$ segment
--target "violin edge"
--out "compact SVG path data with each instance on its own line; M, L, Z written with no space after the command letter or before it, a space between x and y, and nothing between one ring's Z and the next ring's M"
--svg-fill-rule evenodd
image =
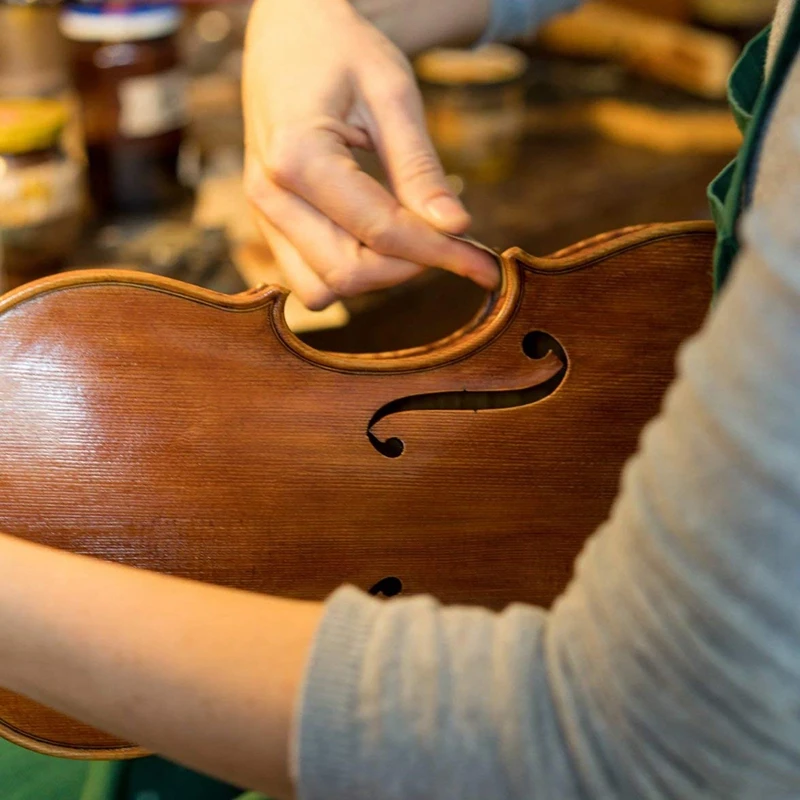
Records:
M631 249L675 237L702 235L716 236L715 224L707 219L664 223L646 223L599 234L548 256L534 256L518 246L509 248L496 256L503 270L503 286L492 305L492 295L468 324L444 338L425 346L390 352L362 354L346 354L317 351L304 343L288 329L277 307L273 312L273 321L278 337L286 347L305 360L318 366L344 372L409 372L453 363L487 346L501 334L511 319L521 296L524 271L553 275L586 268Z
M111 743L105 746L79 745L68 745L60 744L31 735L22 732L0 719L0 737L13 744L42 755L76 760L93 761L99 760L112 761L130 760L151 755L150 751L140 747L122 742Z
M282 297L288 296L289 290L277 284L267 285L235 294L225 294L167 277L128 269L103 268L95 269L72 270L44 277L18 287L0 296L0 315L17 306L52 293L71 289L110 285L126 286L162 292L229 311L250 311L265 307Z
M688 235L716 235L713 222L702 220L636 225L601 234L577 243L548 256L534 256L519 247L510 247L498 256L504 277L502 289L495 295L488 295L487 301L468 324L443 338L424 346L395 351L358 354L320 351L306 344L289 328L284 315L284 306L289 290L276 284L266 285L230 296L155 274L115 268L70 271L39 279L0 296L0 316L15 307L48 294L69 289L107 285L129 286L161 292L232 312L267 311L273 331L284 348L296 357L322 368L349 373L408 373L456 362L486 347L500 335L512 319L521 296L524 271L551 275L587 268L616 254L661 240Z
M658 241L688 235L705 235L716 236L716 227L710 219L666 223L648 223L626 227L608 232L604 232L576 243L546 256L535 256L518 247L510 247L502 253L503 259L514 259L530 270L546 274L557 274L591 266L599 261L633 248ZM587 258L587 253L595 249L591 258Z

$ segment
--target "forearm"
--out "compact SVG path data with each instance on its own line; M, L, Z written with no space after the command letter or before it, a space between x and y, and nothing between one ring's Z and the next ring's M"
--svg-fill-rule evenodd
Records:
M0 685L27 695L61 711L184 764L238 785L283 797L290 793L287 755L296 695L320 611L316 604L286 601L194 583L58 552L0 535Z

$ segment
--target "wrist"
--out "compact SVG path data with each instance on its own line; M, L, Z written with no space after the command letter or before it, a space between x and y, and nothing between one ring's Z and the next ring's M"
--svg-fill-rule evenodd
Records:
M447 44L470 44L480 38L488 24L491 0L392 0L351 0L353 8L363 17L373 24L407 54L414 54L431 47Z

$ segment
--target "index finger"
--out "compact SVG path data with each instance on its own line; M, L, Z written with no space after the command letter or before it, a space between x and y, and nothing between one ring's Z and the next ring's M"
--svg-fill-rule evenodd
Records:
M402 206L379 182L361 170L338 132L323 128L317 128L278 147L271 174L275 182L304 199L369 248L383 255L404 259L422 265L441 268L469 278L485 288L494 289L498 282L498 270L494 259L467 244L454 240L439 232L423 219Z

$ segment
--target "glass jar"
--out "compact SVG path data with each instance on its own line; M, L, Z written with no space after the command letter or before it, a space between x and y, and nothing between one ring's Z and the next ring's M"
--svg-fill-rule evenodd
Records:
M75 247L80 236L83 198L80 164L66 155L60 145L61 132L68 119L68 111L62 103L52 100L0 100L0 293L59 270Z
M26 0L25 4L12 0L0 0L0 96L30 97L35 96L55 96L66 90L68 83L65 44L58 28L58 10L55 0Z
M502 45L489 45L478 49L468 50L443 48L429 51L418 58L415 66L425 100L427 123L434 143L446 169L468 180L489 183L508 179L516 169L525 123L525 80L529 60L520 50Z
M110 212L152 212L171 208L186 197L178 177L178 161L187 118L185 96L186 78L180 64L176 35L181 17L178 9L169 3L94 3L90 5L73 4L67 7L61 16L61 30L71 42L73 81L81 99L83 132L89 167L89 182L95 209L100 216Z

